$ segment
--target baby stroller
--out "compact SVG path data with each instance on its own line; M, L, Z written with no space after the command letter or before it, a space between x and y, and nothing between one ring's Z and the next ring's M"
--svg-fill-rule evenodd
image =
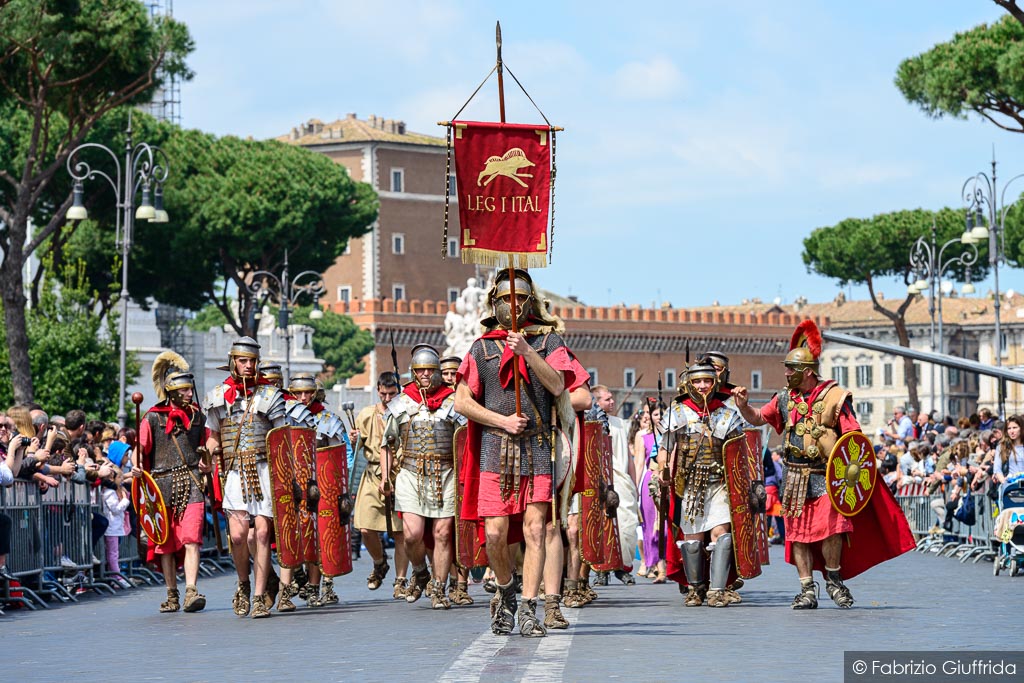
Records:
M997 524L997 530L1005 527L1006 531L1002 537L999 552L995 558L993 572L997 577L1001 570L1006 569L1011 577L1024 572L1024 474L1019 474L1006 481L1000 492L1000 518Z

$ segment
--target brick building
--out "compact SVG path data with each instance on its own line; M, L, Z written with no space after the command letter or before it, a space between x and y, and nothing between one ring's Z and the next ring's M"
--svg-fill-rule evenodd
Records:
M458 250L459 223L456 192L451 196L449 238L444 246L449 258L441 260L446 174L446 147L444 138L408 132L404 122L371 115L366 121L349 114L345 118L328 124L314 118L276 139L324 154L347 169L353 179L371 184L380 197L379 218L367 235L351 241L346 251L323 275L328 292L323 301L328 304L356 299L424 299L454 301L469 278L479 275L475 266L462 264ZM454 170L449 182L454 184Z

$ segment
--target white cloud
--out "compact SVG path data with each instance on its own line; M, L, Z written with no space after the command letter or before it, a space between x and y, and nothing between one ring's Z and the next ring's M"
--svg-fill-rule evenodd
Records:
M634 99L661 99L670 97L684 89L686 82L685 77L671 60L662 56L653 58L645 62L635 61L627 63L616 70L611 79L613 92L620 97Z

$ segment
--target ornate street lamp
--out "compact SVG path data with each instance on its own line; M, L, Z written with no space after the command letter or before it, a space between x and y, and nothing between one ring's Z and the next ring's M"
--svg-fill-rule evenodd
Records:
M321 275L315 271L309 270L301 272L293 278L289 280L289 269L288 252L286 248L283 269L279 276L264 270L253 272L248 287L249 292L263 301L275 296L279 304L278 328L284 331L286 347L286 360L285 387L289 383L291 371L290 362L291 333L289 322L291 311L300 296L307 294L313 296L313 307L309 319L316 320L323 318L323 313L319 306L319 298L327 292ZM303 284L302 279L313 279ZM275 293L270 285L274 285Z
M925 236L919 237L912 248L910 256L910 265L916 279L908 288L908 294L918 294L927 290L929 294L930 342L931 351L936 352L936 318L938 322L938 352L945 353L942 312L942 297L952 292L952 283L942 279L949 268L957 264L967 268L967 283L962 290L964 294L973 293L974 287L970 283L970 266L977 262L978 253L974 238L969 229L960 237L951 239L940 246L937 243L937 227L934 220L927 241ZM971 250L944 259L945 250L953 244L970 246ZM945 397L945 381L944 376L939 381L940 394L941 418L948 412ZM935 398L935 364L931 364L931 402L933 411L936 405Z
M75 148L68 157L67 168L73 180L73 204L66 213L67 220L83 220L89 217L84 202L84 181L99 177L107 181L114 191L116 203L115 240L122 253L122 283L120 297L122 305L117 421L124 427L126 423L127 413L125 408L126 386L126 354L128 307L127 279L129 256L133 238L135 220L145 220L156 223L166 223L170 219L163 207L163 185L169 174L169 165L166 155L159 147L143 142L133 144L130 114L122 160L111 148L97 143L85 143ZM113 173L93 167L78 155L93 148L108 155L113 165ZM141 201L136 209L135 195L141 191Z
M997 163L993 153L991 177L981 171L965 181L961 193L966 206L966 226L973 238L979 241L987 239L989 243L989 261L994 277L994 304L995 322L994 331L995 337L993 346L996 367L1001 367L1003 346L1001 324L1001 296L999 282L999 264L1005 262L1005 221L1009 208L1015 203L1006 204L1006 193L1010 185L1024 176L1024 173L1015 176L1005 183L1000 192L996 173ZM1000 418L1005 416L1005 400L1004 381L997 381L999 410Z

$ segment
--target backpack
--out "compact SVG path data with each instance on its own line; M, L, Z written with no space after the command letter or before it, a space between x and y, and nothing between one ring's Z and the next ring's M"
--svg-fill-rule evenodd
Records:
M953 514L954 518L967 526L973 526L976 522L976 514L974 496L968 491L964 491L961 495L957 506Z

